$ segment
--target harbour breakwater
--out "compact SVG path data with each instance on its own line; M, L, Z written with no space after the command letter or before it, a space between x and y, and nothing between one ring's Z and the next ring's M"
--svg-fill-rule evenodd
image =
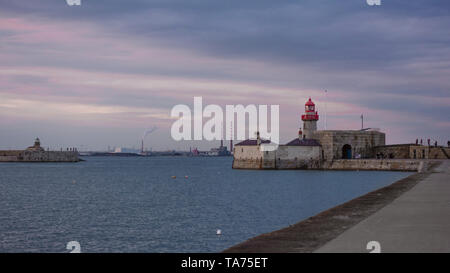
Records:
M0 151L0 162L76 162L81 161L78 156L78 151L38 151L16 150L10 150L8 151Z
M49 149L45 150L41 145L40 139L36 138L33 146L28 147L24 150L0 150L0 162L77 162L82 160L78 158L78 152L76 148L69 148L65 151L50 151Z
M329 161L311 160L284 160L276 159L268 160L260 159L250 160L246 159L244 160L234 159L233 164L233 169L258 169L262 170L267 169L288 169L321 170L371 170L394 171L407 171L420 172L428 168L430 160L404 159L341 159Z

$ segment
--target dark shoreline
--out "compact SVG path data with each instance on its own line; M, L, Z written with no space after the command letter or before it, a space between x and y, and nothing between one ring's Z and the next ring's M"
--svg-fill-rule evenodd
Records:
M371 192L340 205L322 212L316 215L285 228L260 235L224 250L225 253L309 253L319 248L353 226L357 224L390 203L398 197L412 188L418 183L430 175L431 171L440 163L431 163L428 171L413 174L390 185Z

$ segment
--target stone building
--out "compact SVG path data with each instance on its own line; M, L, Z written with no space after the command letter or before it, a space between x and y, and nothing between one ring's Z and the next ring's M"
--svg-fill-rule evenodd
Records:
M368 129L366 130L326 130L314 132L313 137L319 141L322 146L324 155L323 156L324 160L346 159L371 158L375 158L374 150L373 148L377 146L381 146L385 145L385 134L376 130Z
M266 144L270 144L270 140L263 140L259 138L259 133L256 139L249 139L235 145L234 150L233 168L244 169L317 169L321 167L321 147L319 142L313 139L303 139L300 134L298 138L291 141L285 145L279 145L277 150L271 151L265 151L261 149L261 145Z
M331 130L317 131L317 124L319 116L314 103L310 98L305 105L305 112L301 117L303 124L302 128L298 132L298 138L295 139L284 145L279 145L277 150L273 151L263 151L259 147L263 144L269 143L269 141L259 139L259 134L257 134L257 139L249 139L237 144L234 150L234 157L233 168L277 169L287 169L296 168L315 169L322 168L325 163L338 159L369 158L374 158L374 147L385 145L385 134L376 130L371 129L357 130Z

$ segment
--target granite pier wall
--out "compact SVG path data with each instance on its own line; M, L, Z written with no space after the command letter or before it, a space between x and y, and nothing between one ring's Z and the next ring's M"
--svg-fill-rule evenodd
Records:
M428 160L390 159L343 159L330 161L310 160L239 160L235 159L233 162L233 169L258 169L262 170L267 169L295 169L318 170L368 170L391 171L406 171L419 172L427 169L429 164Z
M78 152L74 151L35 151L13 150L11 151L0 151L0 162L76 162L80 161L78 156Z

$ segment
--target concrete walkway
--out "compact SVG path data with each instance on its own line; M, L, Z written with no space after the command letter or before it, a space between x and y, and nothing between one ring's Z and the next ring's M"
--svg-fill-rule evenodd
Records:
M435 171L410 190L406 192L389 204L359 223L344 232L315 251L316 252L371 252L366 249L368 241L378 241L381 247L381 252L450 252L450 160L447 160L433 170Z

